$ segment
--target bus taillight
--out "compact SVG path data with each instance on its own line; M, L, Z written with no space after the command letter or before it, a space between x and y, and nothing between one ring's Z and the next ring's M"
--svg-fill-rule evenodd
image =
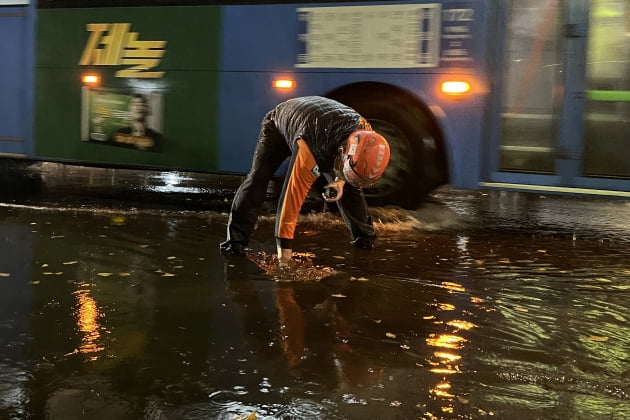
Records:
M295 80L287 79L277 79L273 80L272 85L274 88L283 89L291 89L296 87L296 82Z
M454 81L446 81L442 82L441 87L441 91L445 94L455 96L466 94L470 92L471 86L469 82L463 81L458 81L452 80Z
M98 86L100 83L100 76L96 74L83 74L81 80L84 85L93 87L94 86Z

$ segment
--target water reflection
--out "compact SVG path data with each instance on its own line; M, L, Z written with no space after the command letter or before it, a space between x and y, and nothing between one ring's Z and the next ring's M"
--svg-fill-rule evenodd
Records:
M85 354L98 352L104 350L104 347L99 345L98 342L101 335L99 330L100 328L99 319L100 315L97 303L90 295L87 289L78 290L73 293L77 299L77 322L79 330L83 334L82 343L78 351ZM95 356L90 360L96 360Z
M215 246L224 236L226 215L210 212L176 214L148 211L54 210L0 207L0 256L0 314L0 417L15 418L148 418L234 418L256 412L259 419L302 418L476 418L487 416L522 418L622 418L629 416L630 326L627 313L630 273L627 263L630 232L620 233L616 222L600 233L578 218L566 226L546 216L553 206L538 201L527 219L507 223L509 208L455 196L454 209L465 209L476 221L425 230L417 228L423 219L416 214L406 230L383 214L379 218L380 241L372 253L350 248L342 231L320 228L326 219L311 217L301 228L309 235L300 235L300 248L317 251L303 256L302 277L285 279L265 265L273 247L271 219L262 221L253 245L264 253L246 258L223 258ZM405 213L389 211L398 220L406 219Z
M467 339L458 334L462 330L467 331L475 327L474 323L459 319L435 321L434 322L451 328L446 333L431 333L426 339L427 345L436 349L433 353L433 357L427 360L430 371L439 377L433 387L429 389L429 396L442 402L441 413L454 414L454 401L458 396L449 379L450 375L462 373L463 367L466 363L462 356L464 347L469 343ZM442 282L442 286L450 294L467 293L466 289L459 283L448 282ZM437 311L456 311L455 304L437 304ZM464 397L459 396L460 401L465 401ZM433 315L427 318L435 318Z

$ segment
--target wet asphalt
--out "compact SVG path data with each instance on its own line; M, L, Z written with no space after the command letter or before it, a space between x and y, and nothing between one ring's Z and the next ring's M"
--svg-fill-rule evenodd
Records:
M218 243L223 240L229 207L240 176L78 167L47 163L2 169L0 196L0 418L23 419L295 419L459 419L463 418L538 419L630 419L630 202L616 199L441 188L416 210L372 208L379 240L374 251L353 250L338 215L324 212L322 201L310 199L300 220L293 271L278 271L273 261L273 188L247 255L227 258L218 253Z

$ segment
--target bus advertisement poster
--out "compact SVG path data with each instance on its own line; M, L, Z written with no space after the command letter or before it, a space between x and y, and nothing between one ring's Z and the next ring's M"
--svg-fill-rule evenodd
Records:
M81 139L84 141L145 151L160 152L163 146L163 138L161 131L163 118L162 113L162 98L160 94L156 93L124 92L115 89L83 87L81 110L82 108Z

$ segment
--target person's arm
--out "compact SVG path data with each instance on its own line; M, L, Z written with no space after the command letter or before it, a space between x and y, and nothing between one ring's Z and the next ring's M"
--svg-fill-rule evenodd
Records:
M347 183L344 190L344 195L337 203L340 213L351 233L353 246L364 249L372 249L376 236L369 210L363 192L359 189L352 186L351 184Z
M296 149L291 159L283 188L278 205L275 232L279 264L284 265L291 259L292 251L292 244L300 210L310 189L319 175L313 170L318 166L310 149L302 139L297 141Z

